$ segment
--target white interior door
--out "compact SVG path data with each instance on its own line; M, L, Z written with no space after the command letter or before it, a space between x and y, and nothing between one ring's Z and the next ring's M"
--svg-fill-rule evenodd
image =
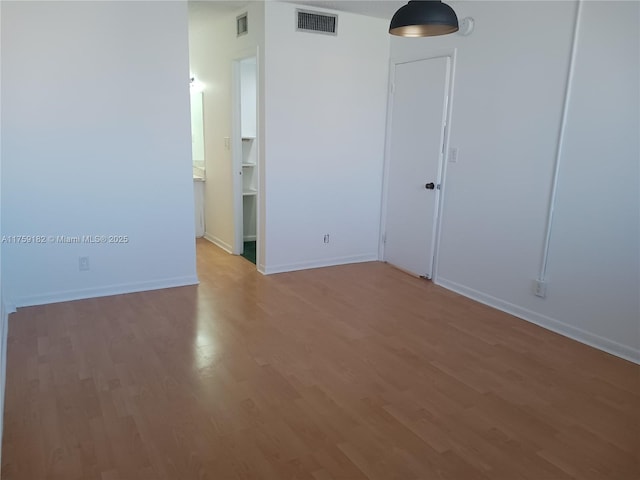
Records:
M449 56L395 64L391 110L388 156L384 253L384 260L406 271L422 277L431 278L433 264L440 167L442 163L449 65Z

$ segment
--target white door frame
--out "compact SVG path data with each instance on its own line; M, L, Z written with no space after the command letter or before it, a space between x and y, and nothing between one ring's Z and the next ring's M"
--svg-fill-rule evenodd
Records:
M243 233L244 229L243 222L243 177L237 172L242 172L241 106L241 61L251 58L256 58L256 122L256 135L254 148L256 152L256 165L254 174L258 179L258 189L256 209L256 266L261 264L260 246L262 241L261 228L262 221L261 214L261 207L263 199L262 176L262 166L260 125L260 60L258 48L246 50L240 55L232 59L232 79L231 83L232 97L231 113L232 117L231 133L232 165L233 212L234 224L233 254L240 255L243 251L244 242Z
M439 187L436 191L435 207L436 213L433 229L433 260L431 278L432 282L437 283L438 257L443 208L446 185L445 181L449 154L449 145L452 122L452 111L457 50L456 48L432 52L430 55L418 57L405 57L391 58L389 66L389 84L387 106L383 176L380 226L379 249L378 255L381 260L385 260L385 250L386 221L388 197L388 185L390 154L391 129L393 118L393 102L396 66L400 64L445 57L449 59L449 64L446 81L446 90L448 99L446 105L445 120L446 126L443 140L445 153L441 156L436 183Z

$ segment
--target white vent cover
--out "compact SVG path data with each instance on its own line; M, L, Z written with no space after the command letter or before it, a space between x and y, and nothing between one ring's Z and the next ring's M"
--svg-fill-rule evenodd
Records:
M296 18L297 30L306 32L319 33L331 35L337 35L337 15L323 13L297 9L296 12Z

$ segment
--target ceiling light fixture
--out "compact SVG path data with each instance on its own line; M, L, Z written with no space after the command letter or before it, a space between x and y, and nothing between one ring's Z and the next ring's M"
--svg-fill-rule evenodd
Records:
M439 0L412 0L406 5L400 8L394 15L391 21L389 30L389 34L406 37L422 37L443 35L455 32L459 29L458 19L453 9Z

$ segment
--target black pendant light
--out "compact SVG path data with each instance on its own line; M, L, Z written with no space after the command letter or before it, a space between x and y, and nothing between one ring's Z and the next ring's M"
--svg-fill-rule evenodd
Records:
M412 0L406 5L400 8L394 15L390 24L389 33L394 35L406 37L420 37L444 35L458 31L459 27L457 17L453 9L439 0Z

